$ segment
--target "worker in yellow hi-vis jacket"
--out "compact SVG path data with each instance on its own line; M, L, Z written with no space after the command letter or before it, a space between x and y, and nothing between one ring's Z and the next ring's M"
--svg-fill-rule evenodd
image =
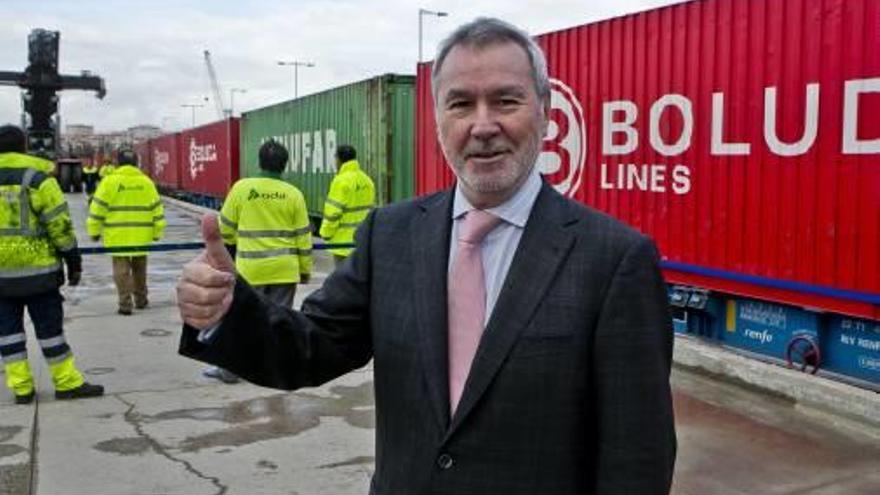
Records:
M128 149L119 153L119 167L111 174L102 179L91 204L87 221L87 233L95 240L102 236L104 246L108 248L123 248L135 246L146 246L162 237L166 223L162 204L153 181L137 168L138 156ZM113 274L118 294L118 314L132 315L132 301L136 309L143 309L149 304L146 279L147 253L143 251L112 252Z
M309 283L312 267L312 254L311 229L303 195L297 187L280 178L289 158L286 147L270 139L260 147L258 155L260 176L242 179L236 182L225 199L218 222L224 243L235 259L236 269L240 276L267 299L287 307L292 307L298 283ZM213 366L203 369L203 375L231 384L238 381L237 376L219 367Z
M99 169L97 165L90 163L86 163L83 167L82 172L82 176L84 187L88 202L90 203L96 191L99 180Z
M292 306L297 284L301 282L308 283L312 268L311 243L311 229L303 195L297 187L280 178L288 159L288 153L284 146L272 139L260 146L259 155L260 176L242 179L235 183L226 198L219 217L221 235L228 248L235 253L237 271L247 282L271 300L288 307Z
M372 180L361 168L356 158L356 151L351 145L340 145L336 152L337 173L332 182L325 202L319 235L329 243L353 243L356 229L375 205L375 188ZM337 265L352 253L353 248L331 248L331 252Z
M63 261L67 268L67 283L72 286L78 285L81 275L81 258L67 204L58 183L50 174L53 167L51 162L25 154L26 140L24 132L18 127L8 125L0 127L0 356L3 362L7 386L14 392L16 404L30 404L36 396L34 381L27 358L24 311L27 307L43 355L49 365L57 399L74 399L104 395L104 388L100 385L87 383L74 363L74 358L63 332L63 300L58 288L64 283Z
M111 162L107 161L99 168L98 173L99 177L99 181L102 180L113 173L117 167Z

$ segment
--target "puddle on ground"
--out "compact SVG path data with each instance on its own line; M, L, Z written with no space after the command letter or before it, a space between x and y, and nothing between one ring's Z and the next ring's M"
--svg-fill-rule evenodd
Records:
M24 429L20 426L0 426L0 443L5 442L10 440Z
M327 464L318 466L318 468L323 469L333 469L333 468L349 466L368 465L375 463L375 458L372 456L359 456L340 462Z
M294 436L320 425L321 418L338 417L351 426L366 429L375 429L373 385L370 381L358 386L336 386L331 388L332 397L320 397L306 393L282 394L243 401L237 401L222 407L172 410L153 415L145 415L133 412L136 422L146 425L183 419L201 421L210 420L229 424L226 428L201 435L195 435L183 439L177 447L184 452L198 452L204 449L213 449L246 445L268 440ZM137 449L129 449L128 439L116 439L95 445L98 450L127 455L141 454Z
M7 444L2 442L8 442L22 431L24 427L18 426L0 426L0 459L7 457L11 457L27 451L27 449L18 445L12 444Z
M84 369L84 373L92 376L96 376L109 374L115 372L115 368L111 367L95 367L91 368Z
M100 442L93 447L102 452L124 455L142 455L151 449L150 443L147 439L138 437L131 437L127 438L117 438Z
M17 455L21 453L27 452L26 448L17 445L7 444L0 444L0 459L7 457L11 457Z
M147 337L166 337L172 335L172 332L168 330L155 328L147 329L140 332L140 335Z

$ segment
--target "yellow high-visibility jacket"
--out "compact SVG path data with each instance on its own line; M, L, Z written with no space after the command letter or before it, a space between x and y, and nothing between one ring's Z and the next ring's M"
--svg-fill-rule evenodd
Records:
M163 206L153 181L133 165L122 165L101 181L90 206L87 222L87 231L90 236L102 236L104 247L138 246L148 245L162 237L166 223ZM145 256L145 252L112 253L113 256Z
M366 217L375 204L375 188L372 179L361 170L359 163L355 159L342 164L333 180L324 206L323 217L319 235L329 243L353 243L355 230ZM329 251L335 255L346 256L351 254L353 248L336 248Z
M83 167L82 172L83 186L89 198L94 194L100 179L98 166L93 165L87 165Z
M110 175L115 171L116 167L113 164L107 163L101 166L98 172L100 179L104 179L106 176Z
M0 153L0 296L18 297L31 295L56 289L63 283L64 279L60 258L74 259L78 265L80 257L74 230L65 199L55 178L49 175L54 167L53 163L43 159L19 153Z
M295 186L282 180L278 174L273 174L263 171L261 177L241 179L235 183L226 198L219 218L221 234L225 244L236 245L236 270L251 285L265 285L298 283L303 275L310 274L312 269L312 246L310 225L303 195Z

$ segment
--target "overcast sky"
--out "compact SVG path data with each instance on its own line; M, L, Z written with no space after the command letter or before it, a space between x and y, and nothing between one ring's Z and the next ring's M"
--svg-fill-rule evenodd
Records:
M418 50L418 7L450 13L446 18L423 16L424 59L432 59L437 42L459 24L485 14L511 21L534 35L678 2L671 0L461 0L412 2L405 0L242 0L228 1L162 0L114 2L91 0L3 0L3 27L0 31L0 70L23 71L27 64L27 35L34 27L61 31L60 66L62 74L77 74L85 68L104 78L108 95L100 101L91 92L67 91L61 95L62 124L91 124L100 132L124 129L134 125L149 124L175 130L192 126L192 112L181 104L206 104L195 112L196 125L218 120L212 96L203 50L210 50L225 104L228 108L230 88L243 88L248 92L234 94L235 113L290 99L293 95L293 69L276 65L277 60L296 60L316 63L314 68L299 68L298 84L300 96L386 73L414 74ZM0 85L0 123L21 121L20 89Z

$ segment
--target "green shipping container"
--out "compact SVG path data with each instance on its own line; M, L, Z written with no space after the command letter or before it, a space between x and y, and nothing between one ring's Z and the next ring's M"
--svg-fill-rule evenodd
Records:
M283 177L303 191L311 217L321 216L325 198L335 171L335 149L338 144L349 144L355 147L361 167L375 182L378 204L383 204L412 197L414 189L413 140L414 112L414 76L388 74L244 113L241 118L241 177L253 177L259 174L258 157L259 146L271 137L284 144L290 152L290 159Z

